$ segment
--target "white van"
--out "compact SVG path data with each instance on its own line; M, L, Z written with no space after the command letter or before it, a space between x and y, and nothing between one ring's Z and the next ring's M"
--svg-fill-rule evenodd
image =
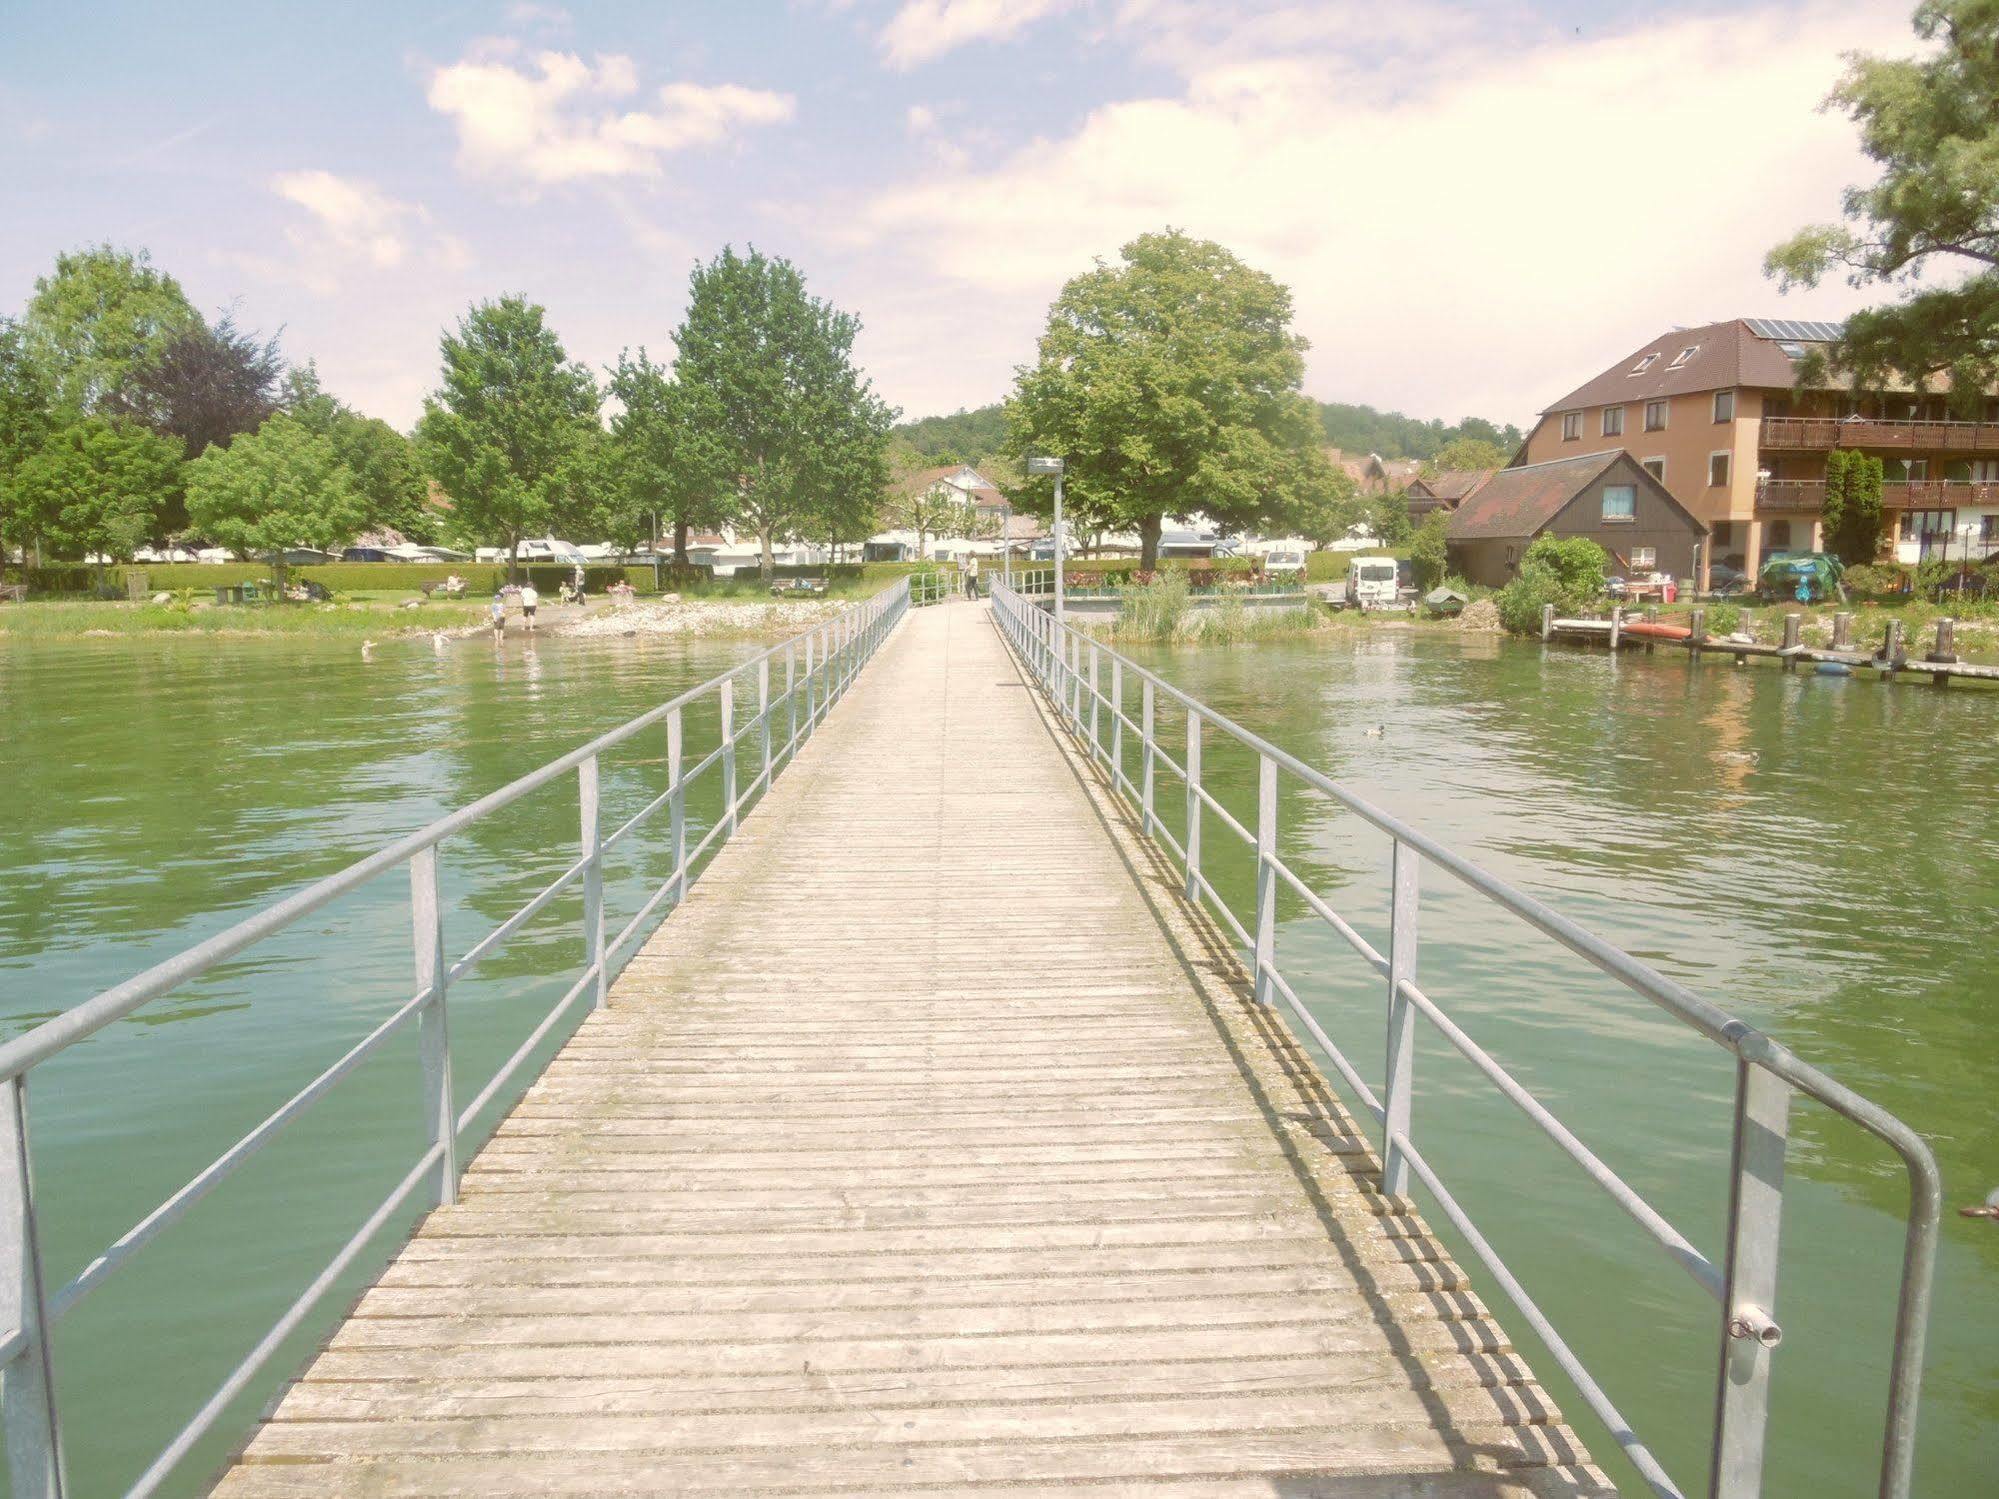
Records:
M1264 555L1263 564L1266 574L1273 582L1295 582L1303 580L1307 565L1305 551L1295 548L1274 548Z
M1397 561L1385 555L1351 558L1347 574L1345 602L1349 606L1364 610L1396 607L1398 603Z

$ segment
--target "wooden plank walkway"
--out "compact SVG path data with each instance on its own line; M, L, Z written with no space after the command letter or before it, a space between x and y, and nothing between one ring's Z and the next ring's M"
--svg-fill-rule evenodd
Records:
M1379 1195L1377 1161L1283 1028L1249 1001L1229 944L1181 901L1167 872L1046 719L980 607L959 603L913 613L752 817L466 1172L461 1203L433 1213L265 1421L215 1492L249 1496L1052 1493L1473 1499L1600 1495L1609 1487L1419 1217Z

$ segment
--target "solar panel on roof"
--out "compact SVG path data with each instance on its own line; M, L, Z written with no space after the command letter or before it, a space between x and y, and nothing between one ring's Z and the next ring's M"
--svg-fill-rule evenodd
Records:
M1744 320L1752 333L1764 339L1803 342L1827 342L1837 339L1843 331L1843 324L1832 322L1778 319L1749 318Z

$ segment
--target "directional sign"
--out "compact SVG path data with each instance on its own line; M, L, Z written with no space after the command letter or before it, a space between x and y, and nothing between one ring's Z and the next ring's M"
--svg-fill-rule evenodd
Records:
M1063 458L1046 456L1030 456L1027 461L1027 471L1031 474L1041 474L1060 475L1064 473L1065 465Z

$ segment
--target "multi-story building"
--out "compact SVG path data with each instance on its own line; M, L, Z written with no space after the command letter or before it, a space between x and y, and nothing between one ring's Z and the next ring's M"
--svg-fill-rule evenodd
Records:
M1627 450L1710 530L1701 571L1719 561L1751 573L1771 554L1818 549L1827 454L1837 447L1873 453L1884 460L1885 549L1906 562L1936 555L1980 557L1999 551L1999 400L1985 399L1979 420L1950 420L1942 396L1905 391L1866 395L1842 388L1798 388L1795 370L1812 346L1838 336L1838 324L1759 319L1737 319L1663 334L1545 409L1514 462L1521 465L1614 448Z

